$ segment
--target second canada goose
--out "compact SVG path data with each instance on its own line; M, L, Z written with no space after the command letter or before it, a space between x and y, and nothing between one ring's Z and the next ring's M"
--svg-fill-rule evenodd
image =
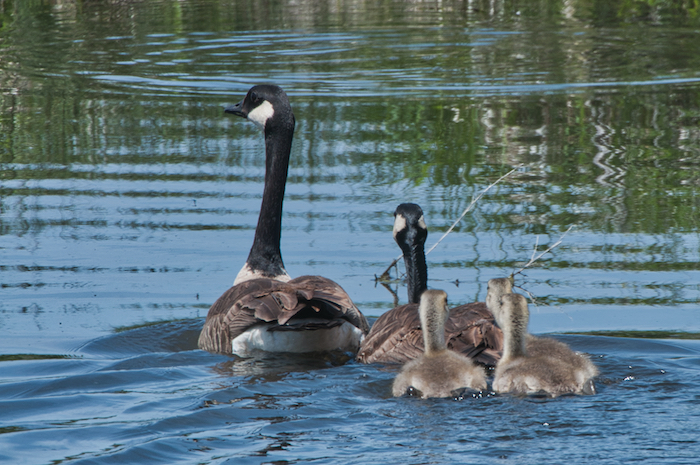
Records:
M207 351L241 355L255 349L277 352L308 352L338 350L356 352L362 339L369 329L367 321L344 290L335 282L319 276L307 276L291 279L284 267L280 247L282 207L295 124L295 118L287 96L281 88L271 85L261 85L251 88L240 103L226 108L225 112L245 118L263 130L265 143L265 180L261 206L253 243L247 260L231 287L211 306L199 338L198 346Z
M553 397L565 394L595 394L595 388L591 378L597 374L597 369L585 356L575 353L563 343L545 338L536 338L527 334L529 315L526 298L518 294L505 294L490 307L503 331L504 339L503 355L496 366L492 388L497 393L535 394L544 393Z
M410 386L421 392L422 398L439 397L449 397L453 391L464 387L480 390L486 389L487 386L484 369L475 365L472 360L448 349L445 340L445 324L448 319L450 311L447 307L447 294L440 290L425 290L420 297L419 313L425 349L423 355L407 363L393 382L392 393L395 397L404 395Z
M428 232L421 206L413 203L403 203L396 208L393 232L394 238L402 251L406 270L409 303L395 308L385 313L378 318L360 347L357 358L361 363L405 363L423 354L423 338L418 310L418 304L421 294L427 289L427 269L424 247ZM449 349L467 356L486 366L494 366L500 356L502 345L502 335L486 305L480 301L452 308L445 327L447 345ZM509 280L501 287L492 291L498 298L500 294L512 292Z

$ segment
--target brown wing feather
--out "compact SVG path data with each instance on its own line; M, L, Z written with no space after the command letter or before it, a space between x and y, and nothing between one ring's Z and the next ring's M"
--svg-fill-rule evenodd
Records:
M493 316L484 302L476 302L455 307L450 310L450 317L446 325L446 340L449 349L472 358L475 362L488 366L495 366L501 356L503 345L503 336L501 330L496 324Z
M357 358L361 363L405 363L423 354L424 347L418 312L418 304L407 304L393 309L378 318L360 347ZM445 329L447 346L452 350L472 358L477 362L487 366L495 366L501 355L503 339L501 331L496 325L493 317L484 303L479 302L452 308Z
M328 320L343 319L357 327L365 334L370 330L366 319L353 303L345 291L336 283L326 278L315 276L302 276L286 283L268 278L262 278L246 281L228 289L210 308L199 339L199 347L207 351L223 353L231 353L233 339L256 324L269 323L276 325L285 325L294 317L301 313L305 316ZM310 329L311 326L289 325L289 329ZM314 327L324 326L321 322Z
M349 296L341 286L332 280L319 276L311 276L307 275L296 278L286 284L293 284L306 292L313 291L313 296L305 299L308 304L320 304L327 311L334 312L336 316L346 320L362 331L363 335L369 333L369 324L364 316L354 304Z
M378 318L362 343L357 356L358 361L365 363L403 363L422 354L423 350L422 335L418 310L418 304L407 304L395 308L385 313Z

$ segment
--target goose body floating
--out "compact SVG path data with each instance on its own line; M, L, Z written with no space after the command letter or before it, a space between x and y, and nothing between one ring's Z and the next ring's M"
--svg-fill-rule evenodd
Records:
M241 102L226 108L225 112L248 119L264 132L266 162L265 179L262 201L254 239L249 255L233 284L210 308L198 341L199 348L212 352L243 355L254 349L275 352L307 352L341 350L355 353L369 329L368 322L339 284L319 276L302 276L292 280L284 266L280 249L282 207L295 121L292 109L287 96L281 88L271 85L261 85L251 88Z
M406 269L409 304L399 306L385 313L378 318L360 347L357 358L361 363L405 363L422 355L424 350L423 337L418 309L420 297L427 287L427 267L425 257L424 246L428 233L422 210L417 204L405 203L398 206L394 214L395 218L393 231L394 239L402 250ZM486 366L494 366L499 359L502 346L502 335L485 303L477 302L452 308L445 326L445 335L448 348L453 351L465 355ZM501 293L511 292L510 281L507 288L501 289Z
M532 394L544 394L554 397L566 394L595 394L595 388L592 378L597 375L598 370L585 355L573 352L566 344L550 339L531 336L527 332L529 314L526 298L518 294L505 294L491 307L497 321L503 330L504 340L503 354L496 367L492 386L494 391L499 393Z
M465 356L448 350L445 340L445 324L449 317L450 311L447 307L447 295L444 291L436 290L425 290L420 297L419 312L424 342L424 353L417 358L408 362L395 379L392 388L392 394L396 397L403 396L411 386L421 393L422 398L439 397L449 397L456 389L469 388L483 391L487 386L484 369L475 365L473 361Z

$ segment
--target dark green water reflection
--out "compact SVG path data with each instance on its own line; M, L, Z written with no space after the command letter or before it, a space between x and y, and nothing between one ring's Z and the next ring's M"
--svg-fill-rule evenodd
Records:
M623 308L638 316L655 307L693 309L698 301L698 184L700 180L700 24L694 2L438 2L313 2L165 1L5 1L0 4L0 229L3 239L0 281L7 297L1 305L9 328L18 325L21 315L33 315L35 324L47 329L47 314L108 314L115 305L127 312L109 320L109 328L200 315L231 280L247 253L261 195L263 163L259 133L250 125L222 115L221 105L235 101L255 82L277 82L291 94L298 122L285 208L284 255L294 274L319 273L338 278L371 314L380 314L394 303L382 288L367 289L398 251L390 238L391 211L401 201L416 201L425 208L434 241L466 207L474 194L514 167L517 171L489 193L430 257L432 286L447 287L456 302L483 298L485 280L521 267L537 242L542 251L572 225L576 226L561 246L530 271L522 284L555 314L574 319L573 329L597 329L601 326L684 328L686 319L586 321L572 313ZM543 323L542 329L560 329L559 323Z

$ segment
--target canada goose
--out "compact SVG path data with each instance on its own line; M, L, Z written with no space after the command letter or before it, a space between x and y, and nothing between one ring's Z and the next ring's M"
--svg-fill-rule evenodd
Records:
M392 389L393 396L398 397L404 395L409 387L413 387L421 393L422 398L439 397L449 397L454 390L466 387L483 391L487 386L484 369L476 366L472 360L463 355L448 350L445 340L445 324L449 317L450 312L447 307L447 294L440 290L425 290L420 297L419 313L425 350L422 356L408 362L402 369L394 381Z
M423 339L418 309L418 303L421 295L427 287L427 267L425 257L424 246L428 233L422 210L417 204L405 203L396 207L393 233L394 239L402 250L406 268L408 295L409 303L395 308L385 313L378 318L360 347L357 358L361 363L405 363L423 354ZM480 301L452 308L446 326L446 341L449 349L472 358L477 362L489 366L494 366L500 356L502 344L502 335L486 305ZM510 281L506 287L497 291L501 293L511 292Z
M243 354L255 349L277 352L305 352L339 350L356 352L362 339L369 329L367 321L344 290L335 282L319 276L307 276L291 279L284 267L280 249L282 207L295 121L287 95L281 88L271 85L261 85L251 88L241 102L226 108L225 112L246 118L256 124L264 133L266 160L265 180L261 206L253 243L248 258L231 287L210 308L198 341L199 348L213 352Z
M585 356L574 353L565 344L545 338L536 338L527 334L529 314L526 298L518 294L505 294L491 309L503 331L504 339L503 355L496 366L493 383L493 390L499 393L512 392L518 394L532 394L545 393L553 397L564 394L595 394L595 388L591 378L597 374L597 369Z

